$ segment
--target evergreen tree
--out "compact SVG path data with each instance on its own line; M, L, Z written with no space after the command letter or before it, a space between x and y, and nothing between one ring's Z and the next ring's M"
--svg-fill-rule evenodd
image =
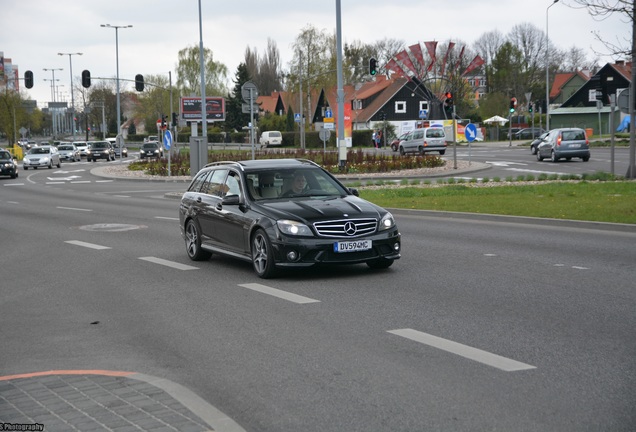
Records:
M247 67L245 63L241 63L238 67L235 75L233 92L226 97L226 114L225 129L228 131L234 130L241 131L242 127L247 126L250 120L250 114L242 114L242 108L243 100L241 92L241 88L245 82L250 81L250 78Z

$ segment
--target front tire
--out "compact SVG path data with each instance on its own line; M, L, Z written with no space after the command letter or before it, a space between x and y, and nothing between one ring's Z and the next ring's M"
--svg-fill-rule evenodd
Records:
M254 270L259 277L265 279L272 277L275 272L275 268L271 244L268 236L262 229L258 229L253 236L251 243L251 247L252 261Z
M211 255L211 253L202 249L201 246L201 232L197 223L193 220L189 220L186 225L185 232L185 239L186 251L189 258L194 261L201 261L209 259Z
M405 154L405 152L404 147L400 146L399 149L399 151L400 155L404 156Z
M544 159L540 152L540 151L537 150L536 154L537 160L541 162Z
M537 153L537 148L535 146L531 146L531 154L534 155Z

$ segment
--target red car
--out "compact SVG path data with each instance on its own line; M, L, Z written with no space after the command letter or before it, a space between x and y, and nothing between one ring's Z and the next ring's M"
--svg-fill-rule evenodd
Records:
M390 146L393 151L397 151L399 147L399 143L402 141L404 141L408 132L405 132L398 137L391 141Z

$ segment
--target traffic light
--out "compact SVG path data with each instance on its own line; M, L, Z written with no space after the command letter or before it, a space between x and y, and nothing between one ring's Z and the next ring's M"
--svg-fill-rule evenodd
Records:
M161 119L161 128L165 128L166 124L166 116L162 114Z
M370 75L375 76L377 73L377 60L374 58L370 58L369 63L369 71Z
M29 89L33 87L33 72L29 70L28 70L24 72L25 87Z
M143 75L139 74L138 73L135 77L135 86L136 90L140 92L144 90L144 80Z
M445 96L446 96L446 98L445 102L447 105L452 107L454 103L453 98L453 96L451 92L447 92Z
M531 101L528 106L528 112L531 114L533 111L533 104Z
M89 88L91 85L91 80L90 71L88 70L83 70L82 73L82 86L86 88Z
M514 96L510 101L510 105L509 109L510 113L513 113L515 111L517 103L517 100Z
M454 101L453 100L453 96L451 92L446 92L445 95L444 105L444 109L446 116L446 118L452 118Z
M178 114L174 112L172 114L172 126L175 127L178 125Z

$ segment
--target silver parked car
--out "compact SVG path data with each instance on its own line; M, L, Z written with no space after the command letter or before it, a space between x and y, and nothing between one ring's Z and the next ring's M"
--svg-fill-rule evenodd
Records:
M23 167L26 171L29 168L48 167L50 170L54 164L57 168L61 168L60 156L57 148L51 145L46 146L32 147L23 158Z
M438 151L440 155L444 155L447 147L445 131L443 127L428 127L415 129L409 132L405 139L398 144L398 150L401 155L408 153L418 153L423 156L426 152Z
M73 162L77 161L81 161L81 157L78 148L72 143L65 142L61 142L57 147L62 160L68 160Z
M536 154L538 162L546 158L550 158L552 162L556 162L562 158L570 161L573 157L580 158L586 163L590 158L589 142L587 138L585 130L580 128L560 128L551 130L543 142L538 145Z

